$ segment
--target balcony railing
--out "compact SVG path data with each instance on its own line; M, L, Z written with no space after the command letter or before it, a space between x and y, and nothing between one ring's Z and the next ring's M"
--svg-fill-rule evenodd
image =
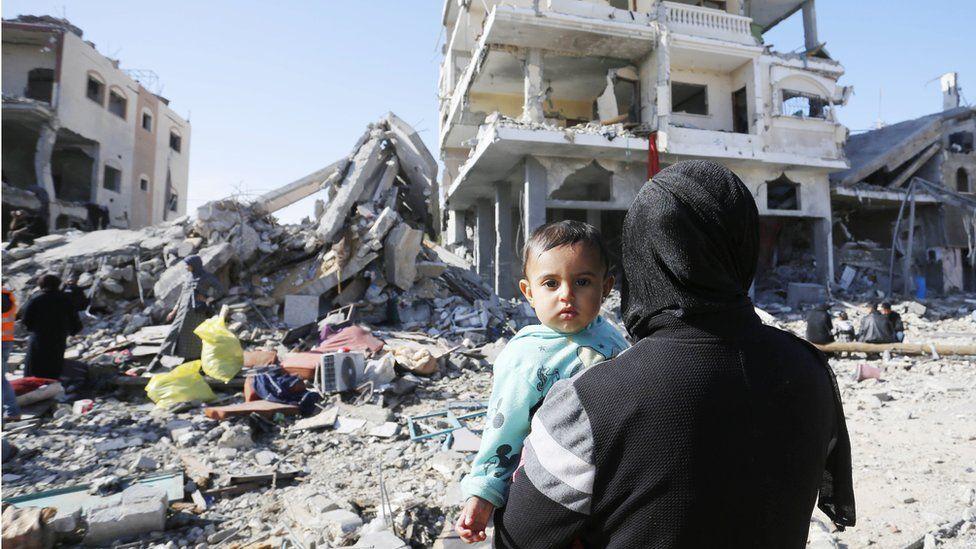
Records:
M675 32L691 35L730 41L743 44L754 45L756 41L751 32L751 18L729 14L719 10L669 2L665 2L667 9L669 27Z

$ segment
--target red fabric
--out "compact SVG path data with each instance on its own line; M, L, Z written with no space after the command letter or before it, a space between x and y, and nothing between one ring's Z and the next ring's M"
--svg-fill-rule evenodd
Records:
M660 170L659 155L656 142L657 132L655 131L650 134L649 139L648 162L648 180L652 179Z
M381 351L384 346L384 342L372 335L370 331L359 326L353 325L345 328L336 333L329 336L323 340L321 344L312 350L322 353L329 353L347 349L351 351L361 351L370 354L375 354Z
M56 382L59 380L37 377L25 377L23 378L11 380L10 383L14 390L15 395L19 396L33 391L42 386Z

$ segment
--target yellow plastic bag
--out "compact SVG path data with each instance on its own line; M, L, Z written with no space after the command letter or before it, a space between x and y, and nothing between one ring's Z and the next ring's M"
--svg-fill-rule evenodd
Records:
M170 372L153 375L145 388L149 398L159 406L168 407L178 403L192 401L212 401L216 396L199 372L201 365L201 361L197 360L179 365Z
M218 315L204 321L194 330L194 334L201 338L202 342L201 360L204 373L227 384L243 368L243 351L239 341L225 326L223 319Z

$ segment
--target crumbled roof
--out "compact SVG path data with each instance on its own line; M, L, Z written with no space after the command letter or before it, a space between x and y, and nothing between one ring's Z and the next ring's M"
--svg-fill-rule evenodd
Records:
M73 33L79 37L83 37L83 31L65 18L59 18L48 15L18 15L17 17L8 19L3 19L4 22L17 23L55 27Z

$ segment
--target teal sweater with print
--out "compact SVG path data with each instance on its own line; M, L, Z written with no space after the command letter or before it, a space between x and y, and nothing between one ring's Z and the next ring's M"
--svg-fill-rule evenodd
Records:
M498 356L493 367L494 379L480 449L473 463L471 472L462 479L461 488L465 497L478 496L498 507L503 506L506 500L511 477L518 464L524 441L528 434L531 416L556 381L571 377L587 367L615 356L628 347L622 336L604 319L598 317L583 330L574 334L563 334L542 325L528 326L519 331Z

